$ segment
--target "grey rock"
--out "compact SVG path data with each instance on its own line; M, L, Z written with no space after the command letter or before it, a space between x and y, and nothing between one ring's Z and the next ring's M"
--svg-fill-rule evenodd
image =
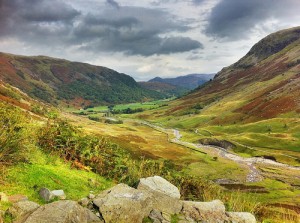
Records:
M63 201L57 201L40 207L35 211L24 221L21 223L92 223L101 222L99 218L96 222L96 217L93 216L93 213L87 212L87 209L84 208L74 201L65 200Z
M159 211L168 213L169 215L178 213L181 211L182 207L182 203L179 199L180 195L178 188L170 183L166 180L160 177L156 176L153 177L143 178L141 178L139 183L137 189L141 191L144 191L150 194L151 194L153 206L153 209L159 210Z
M104 223L104 221L99 219L100 215L98 212L99 216L98 216L90 210L86 208L85 208L87 216L87 222L90 223L100 223L98 222Z
M212 223L228 221L228 217L225 212L225 207L223 203L219 200L214 200L210 202L199 202L187 201L183 201L183 207L182 212L186 217L186 218L195 220L196 222L199 221L204 221L208 223Z
M161 223L164 219L161 212L157 210L152 210L149 215L149 218L153 220L153 223Z
M182 202L178 199L180 198L180 194L178 188L163 178L158 176L153 176L155 177L142 178L139 183L137 189L141 191L145 191L150 194L151 194L153 203L153 209L159 210L159 211L167 213L169 215L175 214L179 213L182 208Z
M53 197L57 197L61 200L65 200L66 198L66 196L63 190L54 190L50 192L55 196Z
M28 199L28 197L24 195L20 194L14 194L16 195L12 195L8 197L8 201L12 203L16 203L20 201L27 201Z
M38 208L40 207L40 205L34 202L30 201L20 201L18 202L13 204L13 206L9 208L6 212L8 215L12 216L12 218L16 220L20 220L24 218L30 214Z
M228 217L229 215L230 222L235 223L256 223L256 221L255 216L250 213L246 212L227 212Z
M159 176L156 176L152 177L144 178L140 179L137 189L142 190L150 190L164 194L176 199L180 199L180 193L177 187L172 184L163 178Z
M0 201L4 202L8 202L8 197L4 192L0 192Z
M121 223L136 222L142 222L143 218L147 217L152 209L151 196L146 192L135 189L128 186L124 184L119 184L108 190L105 191L96 197L92 202L98 207L100 212L106 223L115 222Z
M52 200L53 198L54 200L54 196L53 194L49 189L45 188L41 188L39 191L39 194L44 201L48 202Z
M94 199L95 197L95 195L91 193L88 195L89 200L90 199Z
M79 201L79 205L80 203L83 207L87 207L90 202L91 201L87 198L83 198Z

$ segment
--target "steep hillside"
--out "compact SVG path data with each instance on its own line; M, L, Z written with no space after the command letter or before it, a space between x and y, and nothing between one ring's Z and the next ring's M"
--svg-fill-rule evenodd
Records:
M104 67L91 65L83 63L74 62L42 56L33 57L19 56L8 54L0 53L0 79L6 83L19 88L30 96L52 104L58 104L62 103L69 104L76 106L81 106L93 104L108 103L115 103L139 101L151 98L158 98L162 97L159 93L141 88L130 76L126 75Z
M180 114L180 111L188 110L196 104L201 103L205 107L204 111L209 112L217 109L219 115L209 122L217 124L227 124L235 122L248 122L272 118L288 113L293 113L293 116L298 117L300 112L300 33L300 27L296 27L271 34L254 45L249 52L244 57L234 64L221 70L212 81L200 87L187 96L178 101L177 105L167 112Z
M176 86L177 86L190 90L194 89L208 81L214 77L214 74L188 74L190 75L181 76L173 78L164 78L156 77L148 81L149 82L157 82L170 84Z
M186 131L185 136L187 140L195 141L210 138L210 143L219 140L226 140L234 144L234 151L244 156L268 156L285 163L300 165L299 143L300 136L300 26L271 34L254 45L246 55L234 64L221 70L213 80L196 89L184 97L167 104L170 106L139 114L139 118L143 118L158 122L170 127L176 128Z
M153 81L154 82L139 82L139 85L146 89L147 89L159 92L165 96L165 97L169 97L176 96L176 97L181 96L188 92L189 90L185 88L166 83L161 82L157 82Z

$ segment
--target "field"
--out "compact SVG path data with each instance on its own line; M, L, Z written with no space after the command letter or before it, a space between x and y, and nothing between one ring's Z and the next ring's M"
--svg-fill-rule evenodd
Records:
M132 119L123 119L123 124L113 125L88 120L86 116L76 116L65 112L65 116L74 124L80 126L87 131L104 135L109 137L129 150L136 156L144 157L154 159L167 159L172 161L183 168L183 174L193 176L199 176L204 179L213 181L223 179L234 182L240 182L240 186L235 186L231 187L230 184L224 185L229 191L238 191L245 197L249 196L258 203L267 205L270 216L283 211L271 205L276 204L289 204L291 209L290 212L294 213L292 209L300 204L299 192L300 194L300 186L299 170L286 170L279 167L272 167L261 164L256 166L264 178L262 182L244 182L249 170L244 166L221 157L215 158L218 155L213 151L209 151L183 146L170 142L173 136L172 130L165 131L161 131L142 124L140 121ZM197 134L191 131L182 131L182 140L187 141L194 141L201 138L202 132L207 138L211 133L213 137L218 133L222 138L227 131L228 135L232 129L221 131L216 127L211 127L204 130ZM257 131L263 128L250 126L241 126L248 131ZM244 154L244 156L252 156L248 151L238 151L238 154ZM282 159L291 162L295 159L289 159L282 154ZM272 149L268 149L269 153L275 153L276 157L281 157ZM282 126L278 125L274 130L280 130ZM291 151L289 154L297 155L297 153ZM252 155L259 152L259 150L255 150ZM265 122L260 125L264 126ZM265 154L265 149L262 154Z

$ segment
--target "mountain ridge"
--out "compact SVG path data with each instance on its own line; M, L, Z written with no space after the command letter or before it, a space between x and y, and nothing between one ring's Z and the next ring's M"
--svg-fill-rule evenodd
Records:
M125 74L117 72L109 68L87 64L88 63L73 62L63 59L54 58L46 56L21 56L12 54L0 53L0 76L1 80L11 85L19 88L30 96L52 104L69 104L75 106L83 106L93 104L104 104L130 102L162 98L161 94L157 92L141 88L133 78Z
M191 93L180 100L180 104L188 107L200 102L206 105L211 105L220 101L224 100L228 102L230 97L234 98L239 101L234 107L229 108L234 113L240 117L249 121L275 117L281 114L294 111L300 112L300 102L298 98L300 97L299 85L300 77L299 71L300 57L300 27L293 28L281 31L271 34L263 39L253 46L249 52L237 62L225 68L218 72L213 80L205 85L196 89ZM253 55L264 55L254 63L249 64L248 62L253 60ZM269 49L275 49L271 54ZM175 111L183 110L183 107ZM263 47L265 43L267 47ZM281 47L277 48L278 44Z
M214 74L189 74L187 75L183 75L175 77L166 78L156 77L152 79L151 79L147 82L158 82L165 83L177 86L188 89L188 90L192 90L200 85L201 85L208 81L214 77Z

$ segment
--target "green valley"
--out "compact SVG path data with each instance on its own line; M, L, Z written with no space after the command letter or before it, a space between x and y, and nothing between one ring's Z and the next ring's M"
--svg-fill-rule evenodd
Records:
M300 78L300 28L296 27L271 34L254 45L247 55L232 65L223 69L210 81L179 98L162 99L166 96L158 92L141 88L131 77L103 67L45 57L26 57L0 53L0 100L0 155L1 181L0 190L8 195L21 194L40 203L46 203L38 195L38 190L42 187L54 189L61 188L66 192L68 199L78 200L91 192L98 193L118 183L125 183L131 186L137 186L140 178L158 175L163 177L179 188L183 199L201 201L222 200L229 211L253 212L259 222L299 222L300 204L300 92L299 88ZM14 202L0 201L0 210L4 211L11 206ZM4 221L13 222L8 215Z

